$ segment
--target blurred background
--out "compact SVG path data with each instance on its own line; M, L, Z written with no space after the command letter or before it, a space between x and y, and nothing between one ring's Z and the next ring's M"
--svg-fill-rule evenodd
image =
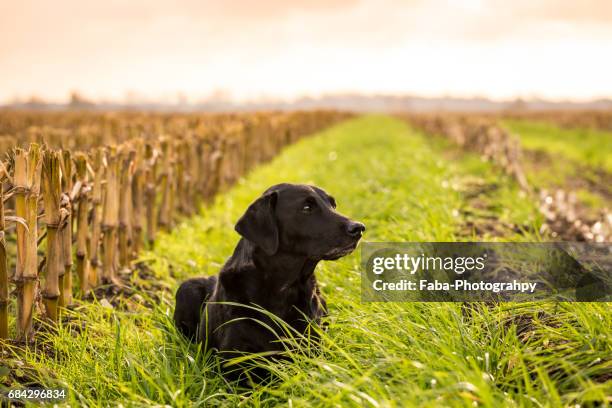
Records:
M332 107L359 110L496 110L508 108L612 109L612 2L608 0L516 0L511 2L500 0L239 0L222 2L205 0L133 0L129 2L114 0L4 1L0 10L0 106L51 109L66 107L134 107L165 110L224 110L278 108Z

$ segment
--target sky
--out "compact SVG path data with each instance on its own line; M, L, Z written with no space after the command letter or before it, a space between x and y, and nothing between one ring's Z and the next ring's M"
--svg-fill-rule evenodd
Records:
M184 0L0 0L0 102L36 96L62 102L73 89L95 100L149 100L168 101L181 95L189 102L212 96L244 100L296 97L348 92L421 95L426 96L483 96L498 100L518 97L581 100L612 97L612 0Z

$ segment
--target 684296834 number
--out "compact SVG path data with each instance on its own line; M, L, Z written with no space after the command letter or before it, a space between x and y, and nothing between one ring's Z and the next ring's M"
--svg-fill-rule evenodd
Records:
M23 400L40 401L58 401L65 400L67 396L67 391L63 388L42 388L34 387L32 388L10 389L2 393L4 398L13 401Z

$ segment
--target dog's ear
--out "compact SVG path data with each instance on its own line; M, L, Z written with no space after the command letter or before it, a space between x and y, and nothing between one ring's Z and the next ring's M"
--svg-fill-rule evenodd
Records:
M279 244L279 234L274 212L279 192L273 191L263 195L250 205L244 215L237 222L235 229L241 236L263 249L266 254L272 255L277 252Z
M332 207L332 208L336 209L336 201L334 197L330 195L324 190L316 186L313 185L309 187L312 187L322 199L328 201Z
M329 195L328 194L328 198L332 207L332 208L336 209L337 208L337 204L335 198L333 196Z

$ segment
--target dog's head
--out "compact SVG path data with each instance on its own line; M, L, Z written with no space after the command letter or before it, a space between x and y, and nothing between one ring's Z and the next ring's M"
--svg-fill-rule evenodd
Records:
M346 255L355 249L365 229L365 225L350 219L337 212L335 199L323 190L314 186L284 183L273 186L254 202L250 206L235 226L236 231L244 238L261 248L266 254L271 255L280 252L298 255L317 260L334 260Z

